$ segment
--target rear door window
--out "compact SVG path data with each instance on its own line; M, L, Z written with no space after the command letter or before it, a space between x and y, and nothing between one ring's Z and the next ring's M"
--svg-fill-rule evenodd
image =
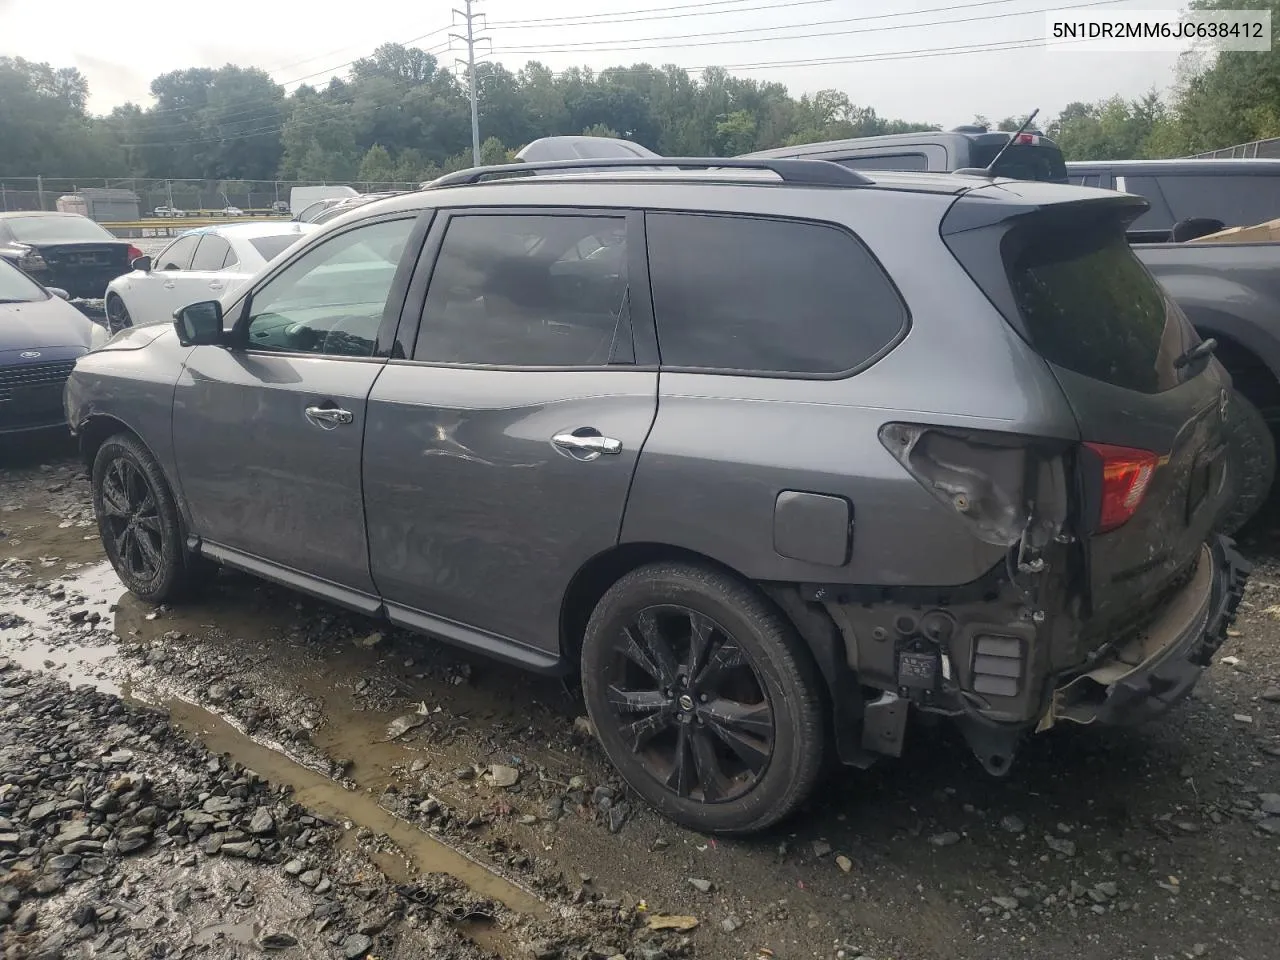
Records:
M223 238L209 233L203 237L193 257L191 267L192 271L216 271L221 269L230 250L230 244Z
M1012 288L1032 346L1048 361L1088 377L1134 391L1158 394L1180 382L1172 361L1187 348L1188 327L1180 309L1151 276L1118 230L1092 229L1039 231L1013 258L1009 266Z
M645 216L651 283L662 364L666 367L799 375L832 375L855 369L877 358L905 330L907 310L880 266L861 243L845 231L824 224L732 216L656 213Z
M627 223L624 216L480 214L456 215L449 220L427 294L413 359L435 363L547 367L590 367L632 361Z

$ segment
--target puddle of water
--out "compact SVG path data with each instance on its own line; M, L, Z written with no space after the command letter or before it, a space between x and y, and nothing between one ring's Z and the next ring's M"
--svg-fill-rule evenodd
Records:
M260 930L259 923L252 921L237 923L224 923L209 925L198 930L193 934L193 939L196 944L204 946L210 945L220 940L229 940L245 946L252 945L257 941Z
M348 790L332 780L259 743L217 715L184 700L174 699L166 703L173 723L189 735L200 739L210 751L227 754L267 780L292 787L296 800L320 816L337 821L349 820L354 824L388 836L425 873L446 873L460 880L479 895L499 902L515 912L543 917L547 909L539 898L491 872L486 867L385 811L372 795Z
M100 562L75 571L71 577L57 579L67 595L65 600L55 600L42 593L33 599L12 597L0 599L0 612L16 614L26 622L0 631L0 652L32 671L52 672L73 686L88 683L108 693L120 695L121 683L107 668L119 650L113 633L115 618L112 606L124 602L125 589L108 562ZM68 613L82 610L87 617L79 623L69 622ZM96 612L100 618L96 624L89 622L88 617ZM41 568L33 566L31 572L38 576Z

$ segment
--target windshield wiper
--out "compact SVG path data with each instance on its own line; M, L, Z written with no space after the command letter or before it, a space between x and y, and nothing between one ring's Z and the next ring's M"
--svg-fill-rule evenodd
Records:
M1186 351L1174 360L1174 368L1179 369L1213 354L1217 345L1216 339L1208 338Z

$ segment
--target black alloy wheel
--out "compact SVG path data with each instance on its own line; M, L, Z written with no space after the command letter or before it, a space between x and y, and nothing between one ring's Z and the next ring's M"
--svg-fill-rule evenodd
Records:
M134 436L121 432L104 441L95 455L92 472L94 508L105 552L126 588L148 602L159 603L181 596L191 584L194 558L187 554L178 508L159 464L143 443Z
M111 295L106 298L105 309L108 332L113 335L122 330L133 326L132 319L127 307L119 296Z
M821 771L826 737L823 686L811 654L786 617L753 586L720 569L685 563L658 563L638 568L619 579L597 603L584 633L581 659L583 693L590 718L605 751L630 787L666 817L699 831L733 834L757 832L787 817L808 797Z
M642 609L625 628L607 676L607 696L614 722L647 773L678 795L712 803L730 801L749 791L769 767L775 744L773 712L761 679L735 639L723 627L697 611L679 605L661 605Z

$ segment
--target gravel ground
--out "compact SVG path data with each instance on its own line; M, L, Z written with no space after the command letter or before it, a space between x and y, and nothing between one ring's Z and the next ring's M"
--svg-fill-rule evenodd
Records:
M109 949L147 950L163 929L172 951L216 950L195 937L215 925L227 956L254 955L270 931L298 938L298 956L339 956L373 909L409 904L370 936L379 957L472 951L537 958L661 957L1094 958L1272 957L1280 906L1280 539L1265 529L1244 547L1257 564L1236 629L1194 697L1162 722L1131 731L1054 730L1028 743L1007 780L991 780L947 728L913 730L907 756L865 772L837 771L801 815L768 836L717 842L664 822L621 786L595 745L575 692L236 574L219 573L196 600L178 609L151 609L124 592L101 558L84 479L63 443L28 447L0 464L0 651L12 664L0 679L0 889L18 888L12 877L57 877L58 834L77 819L103 832L102 876L67 874L59 891L0 904L0 936L16 941L21 911L36 904L36 927L20 942L34 946L60 934L96 944L72 915L81 902L110 911L122 887L159 927L102 920ZM301 850L311 856L343 910L317 932L315 892L284 868ZM108 814L92 803L127 773L170 788L165 806L142 794ZM394 892L397 885L494 918L459 923ZM198 837L184 817L220 795L244 801ZM177 888L208 891L209 916L171 908ZM126 855L119 843L139 827L151 827L149 846ZM277 832L262 839L250 829L259 808L270 812ZM204 848L220 833L258 858ZM30 808L51 801L59 812L33 824ZM127 748L133 767L116 772L106 759ZM255 903L237 907L240 880L247 880ZM147 805L165 811L151 824L136 821ZM138 857L158 858L165 869L143 867Z

